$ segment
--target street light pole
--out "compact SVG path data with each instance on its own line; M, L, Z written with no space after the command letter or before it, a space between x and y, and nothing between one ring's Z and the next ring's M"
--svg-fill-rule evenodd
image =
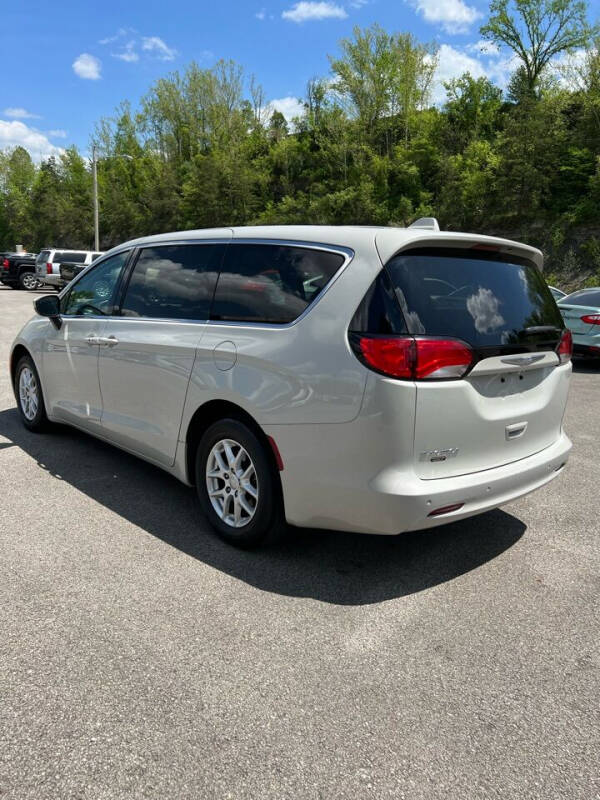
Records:
M94 229L94 241L95 245L94 247L95 251L99 251L99 221L98 198L97 167L97 155L96 146L94 143L92 150L92 165L93 187L93 197Z

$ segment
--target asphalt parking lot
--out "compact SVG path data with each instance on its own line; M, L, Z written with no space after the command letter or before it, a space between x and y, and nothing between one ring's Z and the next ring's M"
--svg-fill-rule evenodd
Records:
M0 797L18 800L130 798L426 798L600 798L600 368L576 366L566 421L575 448L566 471L552 485L499 511L432 531L387 538L314 531L297 532L276 548L255 554L235 551L210 535L191 491L150 465L67 428L39 436L26 431L19 422L6 367L11 340L32 312L33 294L0 289Z

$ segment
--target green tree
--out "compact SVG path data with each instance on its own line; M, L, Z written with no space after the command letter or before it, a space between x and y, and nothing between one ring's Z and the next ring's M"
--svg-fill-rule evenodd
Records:
M541 75L551 60L560 54L584 47L588 44L593 31L587 20L587 4L581 0L493 0L490 4L490 19L481 29L482 36L497 45L505 45L513 51L520 61L527 88L532 95L535 91Z

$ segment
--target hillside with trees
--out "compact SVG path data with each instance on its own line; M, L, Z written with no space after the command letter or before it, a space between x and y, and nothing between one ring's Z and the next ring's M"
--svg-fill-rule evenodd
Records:
M194 64L158 80L134 107L125 101L112 117L100 120L92 137L100 155L98 170L102 249L133 237L170 230L232 225L289 223L406 225L419 216L437 216L443 228L504 235L536 245L545 252L550 279L569 288L600 283L600 35L588 24L586 4L567 0L491 0L489 19L480 32L489 43L511 50L516 68L504 91L487 78L465 74L445 84L446 101L435 106L430 99L440 50L405 33L390 33L377 26L355 30L330 58L331 74L308 82L302 115L291 123L268 106L262 87L236 63L220 61L210 70ZM0 153L0 249L22 243L32 251L50 245L87 248L93 243L90 163L73 147L36 165L23 148Z

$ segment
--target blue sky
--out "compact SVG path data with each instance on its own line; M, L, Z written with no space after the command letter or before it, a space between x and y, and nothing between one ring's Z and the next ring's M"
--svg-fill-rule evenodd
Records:
M354 25L366 26L377 22L389 31L410 31L424 41L436 41L440 47L440 65L435 100L441 97L439 82L469 69L473 74L487 74L503 84L512 66L506 53L481 52L479 28L487 15L488 3L477 0L305 0L223 0L215 2L192 0L102 0L96 3L68 1L20 0L3 4L0 21L10 56L0 88L0 149L21 143L38 159L72 142L85 152L95 121L111 113L119 102L127 98L135 104L154 80L195 60L207 68L220 58L237 60L262 83L268 99L288 116L292 115L310 77L329 74L327 54L336 54L339 38L350 36Z

